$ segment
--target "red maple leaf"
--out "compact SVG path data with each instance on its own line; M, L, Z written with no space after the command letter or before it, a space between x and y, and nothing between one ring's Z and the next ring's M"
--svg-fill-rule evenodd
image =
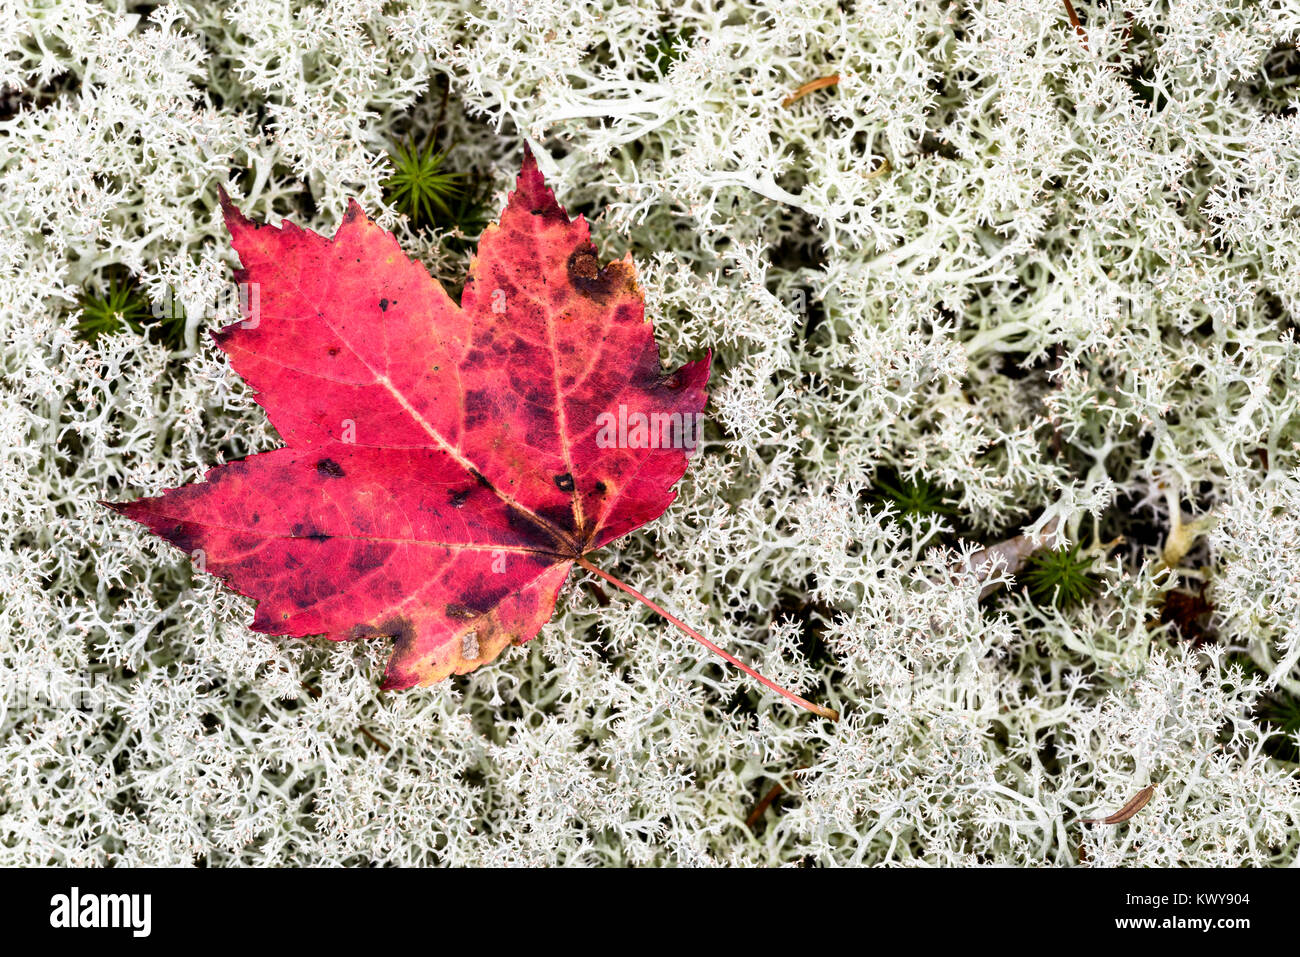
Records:
M633 595L769 686L820 713L828 713L775 686L588 560L586 555L659 516L674 499L706 400L709 357L664 375L631 258L601 266L584 218L569 219L528 154L499 224L484 231L459 304L353 201L332 240L287 222L277 228L249 221L221 194L226 222L243 267L235 276L250 291L243 320L214 334L235 369L252 387L286 446L211 469L202 482L129 503L105 503L187 552L201 554L204 568L258 603L251 628L263 633L343 640L384 636L394 640L382 687L397 690L468 672L495 658L508 644L529 641L552 615L557 596L575 563Z

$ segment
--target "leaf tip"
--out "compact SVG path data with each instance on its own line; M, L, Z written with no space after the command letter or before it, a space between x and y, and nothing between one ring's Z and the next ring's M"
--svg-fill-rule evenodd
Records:
M530 147L525 143L522 165L516 180L516 188L510 197L508 205L524 209L530 216L539 216L548 223L558 221L569 223L568 216L556 199L553 191L547 184Z
M670 378L674 382L674 387L684 395L696 395L701 411L707 402L706 388L711 375L713 352L709 348L703 358L682 365Z
M349 198L342 222L342 226L347 226L359 221L366 222L368 218L365 213L363 208L355 198Z
M137 503L134 501L122 502L115 502L104 500L98 500L97 504L129 518L134 518L133 513L133 508Z
M236 230L250 225L248 218L238 209L223 186L218 186L218 197L225 224L232 237L236 235Z

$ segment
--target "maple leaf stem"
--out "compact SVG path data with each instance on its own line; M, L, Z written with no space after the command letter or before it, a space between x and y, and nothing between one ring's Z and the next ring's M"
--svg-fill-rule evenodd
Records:
M833 721L839 720L839 713L835 710L814 704L784 688L767 678L703 636L628 584L595 566L584 557L578 557L575 562L588 571L602 578L615 587L632 596L682 631L765 686L803 708Z

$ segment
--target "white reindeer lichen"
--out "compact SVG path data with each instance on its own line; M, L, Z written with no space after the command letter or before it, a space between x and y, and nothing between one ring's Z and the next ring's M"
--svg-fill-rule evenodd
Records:
M0 495L0 864L779 864L1077 864L1166 865L1294 864L1300 842L1299 738L1262 713L1260 696L1300 694L1300 344L1300 102L1300 11L1276 0L1128 0L1077 4L1089 42L1072 31L1059 0L653 3L648 0L171 1L140 17L126 0L7 3L0 12ZM674 362L716 349L710 425L674 508L608 559L635 563L643 590L782 683L844 712L839 725L808 718L711 660L635 605L571 585L542 637L467 678L389 697L375 692L383 647L267 639L248 630L249 604L96 504L194 481L210 465L275 445L274 431L206 335L235 318L226 295L233 259L215 207L222 184L253 214L332 230L354 196L448 283L462 280L472 244L413 226L385 203L386 154L407 131L437 128L449 168L482 177L500 200L526 139L567 208L592 214L602 253L635 256L660 341ZM965 570L977 550L1026 532L1093 549L1096 595L1072 609L1036 604L1003 568L993 581ZM77 335L80 295L105 291L113 270L130 272L154 303L174 294L186 311L179 342L126 329L88 341ZM883 473L942 490L945 511L908 515L876 494ZM1214 608L1198 645L1167 612L1167 596L1201 589ZM1154 784L1154 797L1123 825L1083 825ZM749 809L778 781L791 795L748 828ZM781 105L803 82L835 74L840 82Z

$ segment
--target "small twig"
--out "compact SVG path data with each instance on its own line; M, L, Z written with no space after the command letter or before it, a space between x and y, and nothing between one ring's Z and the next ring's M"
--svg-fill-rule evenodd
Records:
M390 746L379 739L363 726L358 726L358 731L386 753L390 750ZM302 681L300 686L314 699L319 699L322 694L321 690L317 687Z
M787 790L782 781L778 780L758 803L747 818L746 826L754 830L765 811L770 807L774 800ZM807 765L800 765L787 775L787 779L798 780L794 776L797 772L809 770Z
M1064 0L1064 4L1071 23L1082 42L1084 49L1088 50L1089 48L1087 35L1075 10L1070 0Z
M746 820L746 826L753 831L765 812L775 799L786 790L781 783L777 782L756 805Z
M862 177L868 181L873 180L887 173L891 170L891 165L888 158L882 158L880 164L877 169L866 174Z
M1132 13L1124 10L1124 16L1126 20L1126 24L1121 35L1121 53L1127 52L1128 45L1133 33L1132 26L1134 19Z
M390 751L390 746L379 739L367 729L363 726L359 726L358 729L362 735L363 735L378 747L385 752Z
M1114 813L1104 818L1080 819L1079 824L1101 824L1110 825L1122 823L1128 820L1138 813L1150 800L1154 793L1155 785L1151 784L1139 791L1138 794Z
M610 601L608 596L598 582L588 579L584 579L584 584L593 595L599 606L603 608L608 606Z
M783 107L788 108L805 96L817 90L837 85L841 79L838 74L834 74L809 81L798 87L795 91L784 98L782 102Z

